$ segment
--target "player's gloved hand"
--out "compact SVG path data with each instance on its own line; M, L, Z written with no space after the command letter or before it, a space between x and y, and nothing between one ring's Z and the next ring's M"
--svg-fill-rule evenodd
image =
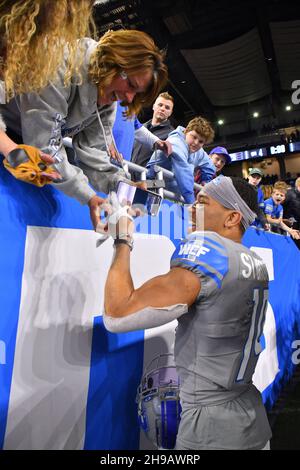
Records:
M187 206L188 214L188 233L191 233L195 231L203 231L204 229L204 211L203 196L203 192L201 189L200 191L197 195L196 199L194 203Z
M22 181L41 187L52 182L53 181L62 179L61 175L49 165L56 163L55 159L48 155L43 153L38 149L28 145L19 145L10 152L4 160L3 163L6 169L16 178Z
M122 238L127 239L128 237L132 237L134 230L133 216L138 215L136 210L132 208L124 201L124 203L120 203L117 196L116 192L111 192L107 201L104 208L107 214L107 220L104 222L99 222L96 228L96 232L104 234L111 237L115 240L117 238Z
M110 200L111 204L114 209L112 213L108 218L108 231L111 237L115 240L124 240L128 242L132 249L134 227L133 216L136 215L135 210L128 205L122 205L118 200L117 196L115 192L112 192Z

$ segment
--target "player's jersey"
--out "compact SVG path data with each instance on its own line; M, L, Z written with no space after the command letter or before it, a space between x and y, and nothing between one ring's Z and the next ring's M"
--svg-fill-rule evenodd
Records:
M175 358L181 383L181 400L190 405L205 405L221 403L235 398L248 389L252 382L252 378L261 348L259 340L263 330L268 298L268 274L265 264L256 254L240 244L224 238L213 232L195 232L180 244L172 256L171 267L182 267L190 270L198 276L201 282L201 290L195 303L189 308L189 312L179 318L175 344Z

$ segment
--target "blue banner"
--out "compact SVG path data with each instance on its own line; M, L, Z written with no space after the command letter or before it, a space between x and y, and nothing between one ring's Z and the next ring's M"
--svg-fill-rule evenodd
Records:
M1 259L0 268L1 289L0 294L1 315L0 321L0 447L4 449L49 449L53 448L78 449L135 449L139 447L139 430L135 397L144 366L144 332L115 335L108 333L103 327L101 315L101 294L111 257L110 248L95 249L96 235L92 230L88 209L49 186L41 189L17 181L1 165L0 170L1 185L0 232ZM249 229L244 238L244 244L269 259L271 277L270 286L270 334L265 333L265 364L275 364L265 382L266 371L256 380L266 387L261 390L267 407L271 408L295 367L295 343L300 333L300 255L291 238ZM159 237L143 241L148 248L149 266L165 262L161 269L165 270L175 245L186 229L182 225L182 209L178 206L172 215L172 224L165 224L162 216L151 220L146 217L137 229L142 232L150 231L161 235L165 244L162 253L151 253L151 244L160 241ZM143 283L145 274L139 257L135 266L137 279ZM170 204L166 203L162 213L169 210ZM273 323L276 331L272 337ZM153 275L149 267L148 274Z

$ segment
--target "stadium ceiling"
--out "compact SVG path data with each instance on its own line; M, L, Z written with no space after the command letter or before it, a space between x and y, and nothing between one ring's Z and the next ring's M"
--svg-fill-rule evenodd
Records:
M175 98L175 119L183 124L194 115L205 115L215 124L221 117L232 124L232 129L247 130L249 117L256 108L267 119L279 118L286 104L291 102L292 82L300 79L300 2L285 0L196 0L132 0L126 1L111 0L98 2L95 6L95 18L100 36L109 29L126 28L143 30L151 35L159 47L167 50L167 62L169 70L169 81L168 90ZM298 105L296 112L300 112Z

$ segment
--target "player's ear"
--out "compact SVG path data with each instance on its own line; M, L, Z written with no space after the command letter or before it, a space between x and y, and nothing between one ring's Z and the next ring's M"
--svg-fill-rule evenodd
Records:
M238 211L230 210L226 216L224 223L225 227L229 229L240 225L242 218L242 214Z

